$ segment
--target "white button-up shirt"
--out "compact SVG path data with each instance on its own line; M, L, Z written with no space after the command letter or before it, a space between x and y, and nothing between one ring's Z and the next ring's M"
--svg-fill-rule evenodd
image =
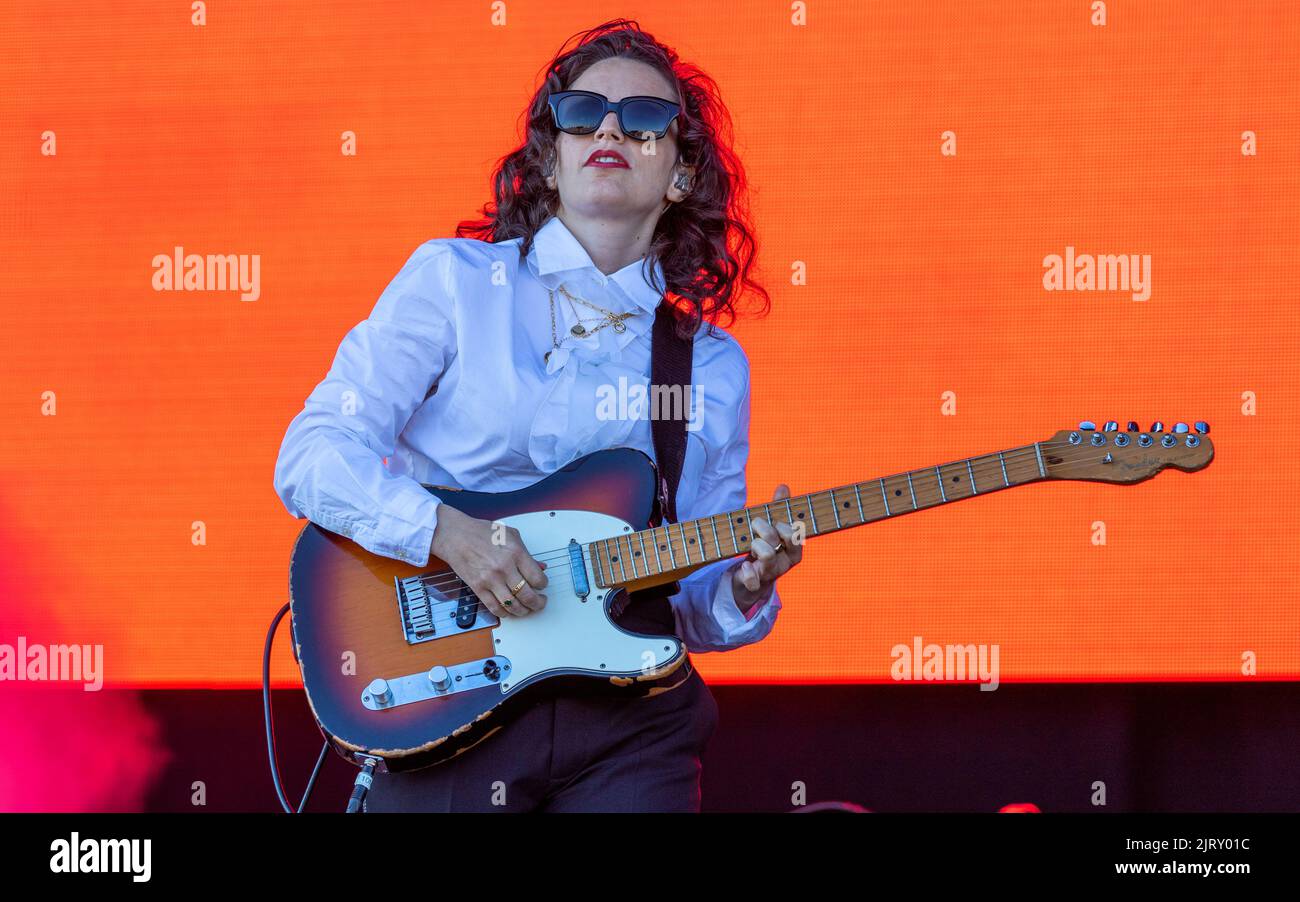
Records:
M346 333L328 373L287 428L277 462L273 486L289 512L349 538L372 552L420 566L428 563L439 503L420 483L500 493L529 486L583 455L613 447L636 447L654 459L650 412L634 400L649 384L652 323L661 296L645 278L641 259L605 276L560 219L553 216L536 234L525 264L519 256L521 239L492 243L462 238L432 239L419 247L384 291L369 317ZM676 501L682 521L741 509L745 506L749 415L749 366L741 345L719 328L712 337L702 326L695 339L686 455ZM730 572L740 561L724 560L706 566L681 579L681 591L670 598L681 638L692 652L726 650L757 641L769 632L782 603L774 589L743 615L734 600ZM580 316L590 331L600 324L602 313L568 301L558 289L562 283L570 294L627 317L623 333L610 326L580 339L569 332ZM549 289L555 289L554 332L562 341L554 351ZM663 267L654 260L660 285Z

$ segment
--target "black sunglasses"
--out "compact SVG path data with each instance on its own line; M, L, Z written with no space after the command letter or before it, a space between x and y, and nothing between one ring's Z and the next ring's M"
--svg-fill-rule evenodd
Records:
M600 94L587 91L573 90L552 93L547 100L556 126L560 131L577 135L591 134L598 128L609 111L615 110L622 133L634 139L643 141L652 136L659 140L665 137L672 122L680 113L680 104L650 96L626 97L615 103Z

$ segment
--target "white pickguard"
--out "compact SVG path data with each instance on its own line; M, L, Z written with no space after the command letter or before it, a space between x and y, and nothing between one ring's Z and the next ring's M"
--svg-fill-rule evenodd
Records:
M584 562L590 592L584 601L576 595L566 550L572 538L581 545L633 531L627 523L606 514L576 510L530 512L496 521L517 529L533 557L548 561L545 608L522 617L508 615L493 631L496 653L510 661L510 672L500 685L503 693L533 677L553 671L580 671L594 675L635 677L654 673L677 659L683 652L681 642L674 637L645 638L631 635L617 628L606 615L605 602L611 590L598 587L591 561Z

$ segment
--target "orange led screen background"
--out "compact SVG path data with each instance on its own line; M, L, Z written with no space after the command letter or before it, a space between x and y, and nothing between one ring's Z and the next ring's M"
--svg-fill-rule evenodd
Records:
M780 584L784 607L773 634L756 646L696 660L713 681L886 681L896 643L998 643L1002 680L1242 680L1242 654L1254 653L1260 679L1300 678L1300 613L1296 607L1298 243L1300 13L1294 3L1108 2L1101 14L1087 2L756 2L258 3L210 2L199 26L187 2L5 3L0 9L0 253L3 259L0 473L6 636L104 645L107 683L143 686L249 686L257 683L265 627L287 596L287 555L299 528L272 492L279 441L348 329L363 318L414 248L482 207L493 162L517 145L522 112L545 64L569 35L626 15L716 77L735 121L773 313L735 326L752 364L750 501L765 501L780 480L801 493L1040 441L1082 420L1209 421L1217 457L1200 473L1168 471L1135 486L1049 481L811 541L804 564ZM188 253L260 255L261 296L245 303L233 291L155 292L152 259L179 246ZM1044 258L1073 253L1150 256L1150 293L1045 290ZM283 646L274 657L277 684L294 684L298 673ZM342 153L344 132L356 134L356 155Z

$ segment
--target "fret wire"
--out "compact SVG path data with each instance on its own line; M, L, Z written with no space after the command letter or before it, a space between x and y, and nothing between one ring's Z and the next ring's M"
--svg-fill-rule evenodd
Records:
M650 531L652 541L652 545L655 551L655 555L657 568L660 573L664 572L662 561L659 551L659 543L655 534L658 530L653 527Z
M695 527L700 544L700 552L701 560L706 560L708 556L707 551L702 533L700 529L699 520L691 521Z
M688 565L692 563L690 556L683 524L678 523L678 526L684 553Z
M810 516L814 535L820 534L820 530L818 529L813 502L813 496L810 494L804 496L807 500L808 509Z
M855 483L853 487L855 494L856 501L860 517L860 523L865 523L866 519L861 499L860 493L859 484Z
M787 513L787 521L792 528L795 520L790 503L790 498L785 498L784 502Z
M727 521L731 534L733 544L733 548L736 553L739 553L739 544L736 533L734 529L733 518L733 513L727 513Z
M998 451L998 456L1001 466L1002 473L1004 480L1004 487L1010 487L1004 456L1002 451Z
M842 528L838 511L838 503L835 497L834 489L829 489L832 507L837 529Z
M672 568L674 570L678 569L675 559L673 544L673 541L670 530L670 524L666 524L664 527L667 547Z
M978 492L972 466L971 459L967 459L966 461L969 477L971 482L972 494L977 496Z
M909 487L909 491L914 508L914 510L918 509L916 498L913 485L910 471L906 474Z
M947 502L946 494L943 483L943 476L940 467L936 466L935 468L936 476L941 496L942 501Z
M621 537L627 541L627 556L632 564L634 579L639 578L636 565L636 559L632 548L630 535Z
M720 541L716 527L716 514L708 517L715 542L715 551L716 557L720 558L724 557L721 547Z
M1041 478L1046 478L1046 473L1045 471L1040 448L1038 442L1034 442L1034 446Z
M887 517L892 515L887 497L885 485L883 477L878 481L880 482L881 492L886 514Z
M637 531L636 534L641 548L642 556L642 562L648 576L649 574L649 560L645 550L643 531Z
M598 584L603 585L608 585L604 577L599 555L599 550L595 547L596 543L592 543L587 546L591 551L591 557L594 562Z
M623 555L620 553L617 558L617 562L619 566L620 573L622 581L626 582L626 572L623 559ZM615 538L615 546L617 551L617 542ZM609 540L605 540L607 545ZM607 554L608 552L608 546L607 548Z

